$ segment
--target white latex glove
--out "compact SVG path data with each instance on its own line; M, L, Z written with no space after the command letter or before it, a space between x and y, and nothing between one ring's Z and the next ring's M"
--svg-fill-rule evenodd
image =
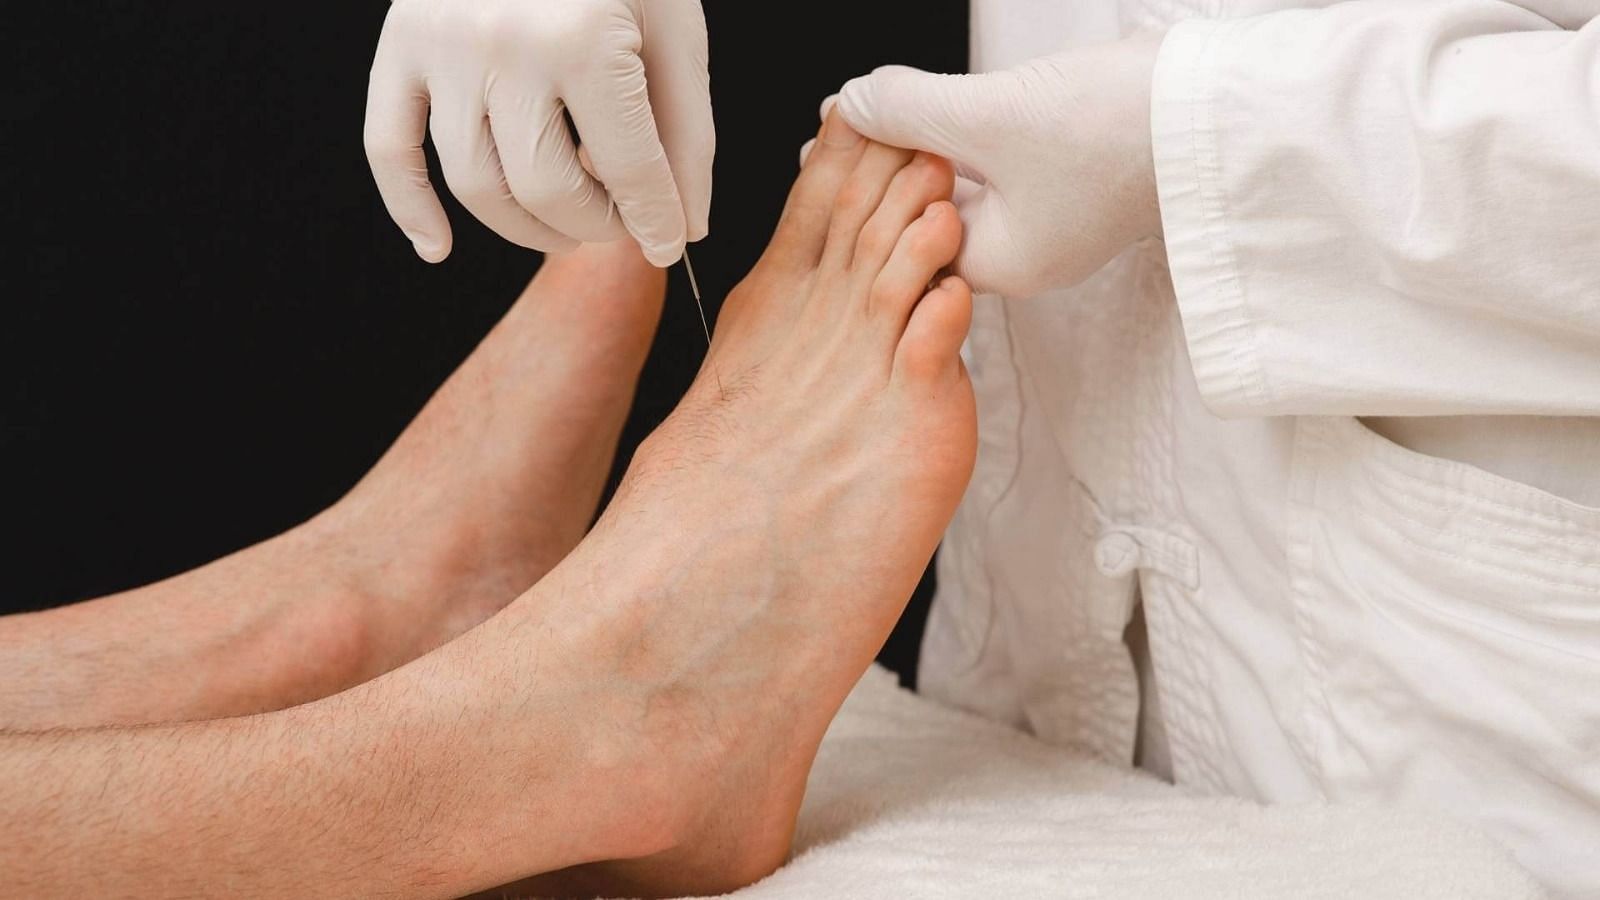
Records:
M955 197L965 226L965 242L953 270L979 291L1021 297L1081 282L1137 238L1160 233L1160 222L1151 147L1150 90L1158 37L1145 36L1036 59L1011 70L979 75L935 75L904 67L886 67L845 84L836 103L843 118L861 133L883 143L927 151L950 159L963 177Z
M451 227L428 177L422 141L429 127L450 190L476 218L513 243L540 250L565 250L581 242L611 241L632 235L652 263L666 267L680 258L686 242L703 238L708 229L715 138L709 91L707 32L700 0L394 0L382 31L370 79L365 132L368 159L388 210L425 261L438 262L451 252ZM569 111L594 170L586 172L562 114Z

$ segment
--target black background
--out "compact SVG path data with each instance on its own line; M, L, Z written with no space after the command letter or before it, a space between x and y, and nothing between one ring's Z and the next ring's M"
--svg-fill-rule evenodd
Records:
M540 257L500 241L447 200L456 231L455 252L441 267L422 264L384 213L363 159L361 132L367 72L388 2L221 4L182 2L32 3L8 10L1 86L5 85L3 305L0 318L0 504L7 533L0 543L0 612L42 608L143 584L203 563L291 527L337 499L368 468L513 300ZM693 251L711 305L747 271L767 240L796 167L798 148L816 129L818 102L848 78L889 62L960 72L966 59L966 3L929 0L775 3L752 0L707 0L719 149L711 237ZM704 340L680 269L618 460L624 466L635 444L669 412L699 364ZM930 586L926 580L882 658L911 678Z

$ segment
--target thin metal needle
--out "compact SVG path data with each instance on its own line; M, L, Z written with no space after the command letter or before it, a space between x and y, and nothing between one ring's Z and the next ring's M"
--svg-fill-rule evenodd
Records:
M692 263L685 247L682 257L690 283L692 293L696 302L707 344L708 351L711 345L711 334L702 299L701 293ZM717 383L719 395L726 399L725 393L720 382L720 377L713 364L713 376Z
M693 296L696 302L705 335L708 348L711 344L711 335L703 304L702 297L693 266L685 247L682 258L685 265Z

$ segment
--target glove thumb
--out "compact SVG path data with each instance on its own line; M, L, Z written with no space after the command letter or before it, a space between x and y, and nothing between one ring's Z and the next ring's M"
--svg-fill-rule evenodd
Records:
M903 66L886 66L847 82L838 94L837 108L847 123L863 135L881 143L933 153L961 165L981 171L981 137L983 76L934 74Z

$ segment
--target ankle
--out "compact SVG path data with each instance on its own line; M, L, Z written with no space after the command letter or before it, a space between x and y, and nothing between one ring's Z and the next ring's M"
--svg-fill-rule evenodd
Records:
M279 577L288 582L277 592L291 608L280 615L287 626L284 642L289 651L316 662L316 678L342 689L369 679L389 668L379 664L383 616L381 596L368 572L370 567L352 539L326 512L264 545L272 551L262 562L268 567L262 577Z
M563 536L508 533L484 528L468 507L452 498L434 502L423 484L397 502L392 479L363 484L298 531L304 556L312 557L352 618L347 627L362 637L353 647L363 658L362 669L368 678L388 671L438 647L483 622L529 586L553 564L546 551Z

